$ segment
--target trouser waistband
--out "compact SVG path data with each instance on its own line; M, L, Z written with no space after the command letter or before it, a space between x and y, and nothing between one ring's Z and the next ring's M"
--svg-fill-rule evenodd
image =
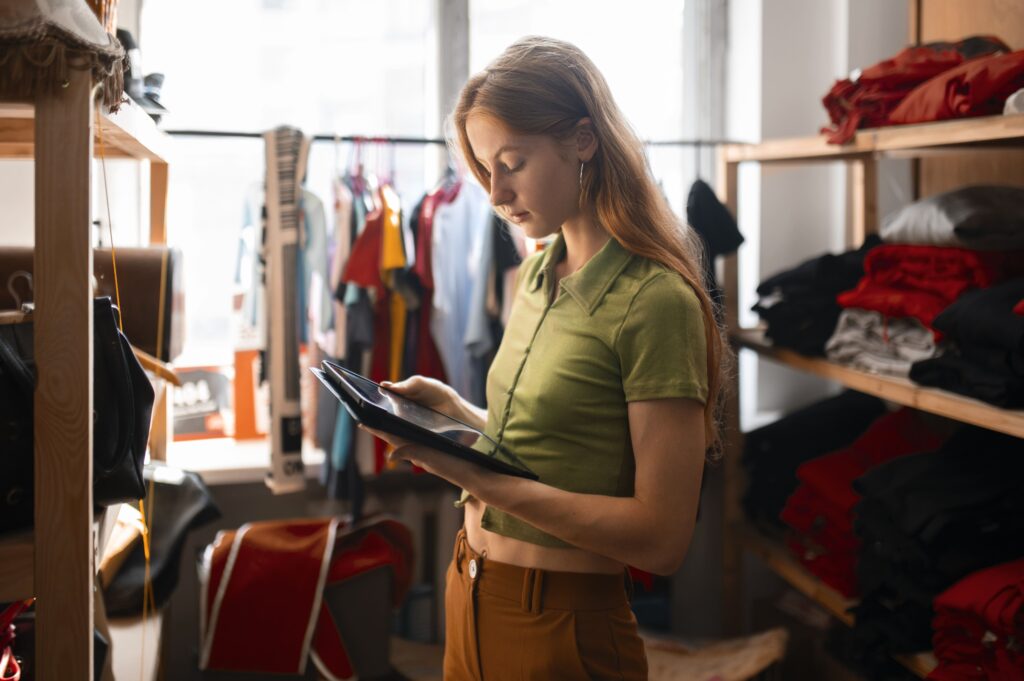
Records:
M516 566L491 560L473 550L466 538L465 530L461 529L457 536L454 549L453 562L460 574L474 582L478 592L519 603L524 611L536 613L549 609L583 611L612 609L627 604L628 574L602 574L554 571Z

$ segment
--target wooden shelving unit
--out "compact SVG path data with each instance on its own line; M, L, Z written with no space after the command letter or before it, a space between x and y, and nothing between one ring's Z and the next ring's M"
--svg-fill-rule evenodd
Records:
M755 145L727 145L723 150L725 161L731 163L754 161L765 163L793 163L811 161L847 160L880 154L909 155L913 152L931 152L952 147L1024 145L1024 115L1000 115L913 125L860 130L849 143L842 145L829 144L824 136L820 136L771 140Z
M151 242L165 241L168 141L144 112L127 102L118 114L96 113L91 73L69 69L67 86L56 92L39 95L34 102L0 103L0 158L35 160L35 188L34 339L38 373L35 397L35 531L0 538L0 601L36 596L36 678L42 681L88 680L92 678L94 610L95 549L104 534L92 511L92 289L91 170L101 133L105 157L137 159L150 162Z
M740 529L740 539L745 549L756 555L777 574L798 591L817 603L837 619L847 625L853 625L853 617L848 611L857 601L846 598L805 569L780 542L767 537L750 526ZM898 655L894 658L921 678L925 677L938 665L934 655L929 653L908 655Z
M937 154L969 154L980 149L1024 147L1024 113L862 131L848 145L829 145L822 136L767 141L756 145L726 145L719 150L719 196L735 216L738 202L738 167L740 163L783 164L846 161L851 175L851 218L845 233L849 247L860 245L867 234L877 231L877 159L884 156L921 157ZM739 326L737 261L735 254L724 261L725 318L733 344L790 367L890 401L960 421L1024 438L1024 411L1005 410L946 391L919 386L909 380L866 373L819 358L804 356L790 350L773 347L760 329L744 329ZM742 562L744 550L759 556L767 566L838 619L852 625L847 609L852 604L802 567L779 542L763 536L747 525L740 506L745 477L740 462L743 445L739 421L739 378L734 375L732 389L725 408L724 507L723 605L726 625L738 630L742 603ZM936 665L934 655L896 656L901 663L923 679Z
M789 367L835 381L849 388L906 406L1015 436L1024 438L1024 410L1004 410L974 399L946 391L921 386L907 379L864 372L816 357L808 357L791 350L774 347L760 329L742 329L731 334L735 343L741 347L750 349L765 357Z

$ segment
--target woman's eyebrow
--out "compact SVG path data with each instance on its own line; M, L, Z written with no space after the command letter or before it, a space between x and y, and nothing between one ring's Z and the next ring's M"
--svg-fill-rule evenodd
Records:
M517 144L507 144L496 150L498 151L494 154L494 158L497 158L507 151L517 150L521 149L521 145ZM477 161L482 164L484 163L481 159L477 158Z

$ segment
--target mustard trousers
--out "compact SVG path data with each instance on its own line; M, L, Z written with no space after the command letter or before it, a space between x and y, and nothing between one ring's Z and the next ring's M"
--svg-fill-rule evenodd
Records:
M447 575L446 596L446 642L444 660L444 681L606 680L638 681L647 679L647 663L643 643L638 634L637 623L629 606L624 576L550 571L522 567L491 561L473 551L460 529Z

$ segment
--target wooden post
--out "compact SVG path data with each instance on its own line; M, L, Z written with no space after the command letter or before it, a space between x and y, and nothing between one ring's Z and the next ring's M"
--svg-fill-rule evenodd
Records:
M36 101L35 160L35 189L34 338L38 377L34 400L35 504L36 674L38 681L87 681L92 678L94 613L93 606L94 567L92 515L93 373L92 261L90 219L90 167L92 160L92 85L90 72L70 69L67 88L38 96Z
M877 171L877 161L872 157L866 156L851 160L848 165L849 171L850 207L846 233L846 244L848 248L855 248L861 245L867 235L878 232L877 199L878 182Z
M166 222L166 215L168 180L168 163L151 160L150 165L150 245L163 244L167 243Z
M156 386L156 392L149 439L150 456L153 461L167 462L167 451L170 443L173 439L173 399L174 387L168 381L160 379Z
M743 603L742 548L739 533L742 525L741 500L743 489L742 471L739 462L743 447L739 413L740 409L738 371L732 366L723 382L725 397L722 416L723 458L722 532L723 568L721 585L722 621L725 632L732 635L739 633L743 626ZM723 275L721 280L724 299L726 333L739 329L739 304L738 253L723 257ZM717 175L719 198L732 214L737 218L738 198L738 163L725 160L726 148L720 148Z

